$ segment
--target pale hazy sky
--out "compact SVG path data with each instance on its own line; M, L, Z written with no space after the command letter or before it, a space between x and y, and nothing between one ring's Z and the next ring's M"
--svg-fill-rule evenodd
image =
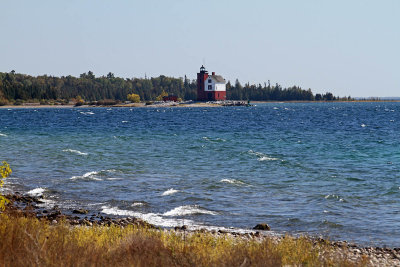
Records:
M207 69L216 72L232 82L238 78L241 83L263 83L270 80L272 84L278 83L285 87L295 85L312 89L315 94L330 91L335 95L368 96L400 96L400 0L368 0L304 1L221 0L210 1L170 0L127 1L120 0L106 1L72 0L64 1L0 0L0 24L1 28L0 47L0 72L12 71L33 75L45 74L58 76L67 75L76 76L91 69L97 76L105 75L110 71L123 78L165 75L195 79L196 73L204 62Z

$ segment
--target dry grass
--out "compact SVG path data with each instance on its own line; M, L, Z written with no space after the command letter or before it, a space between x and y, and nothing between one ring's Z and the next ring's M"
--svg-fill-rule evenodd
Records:
M46 221L40 221L34 218L2 213L0 217L0 266L144 266L282 266L286 265L297 266L357 266L363 263L351 264L345 259L335 258L331 252L331 246L323 243L317 244L305 237L299 238L286 237L276 244L270 238L262 241L241 239L228 236L217 237L208 233L195 233L189 234L184 237L180 233L141 228L112 226L106 227L95 226L91 227L74 227L62 222L56 225L51 225Z

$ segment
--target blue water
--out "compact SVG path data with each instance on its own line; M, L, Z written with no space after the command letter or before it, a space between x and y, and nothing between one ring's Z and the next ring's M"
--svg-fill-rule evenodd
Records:
M89 209L93 213L136 216L162 226L188 225L236 227L248 229L262 222L268 223L274 231L328 236L332 239L342 239L365 244L399 246L400 234L400 103L278 103L260 104L254 107L180 108L111 108L9 109L0 109L0 160L8 160L14 172L6 184L7 189L42 196L49 205L58 205L66 209L81 207Z

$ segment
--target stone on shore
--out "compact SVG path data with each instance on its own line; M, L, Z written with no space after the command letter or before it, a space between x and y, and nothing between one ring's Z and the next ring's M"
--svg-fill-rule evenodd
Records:
M257 230L262 230L267 231L271 230L270 226L269 225L265 223L260 223L262 224L258 224L252 229Z
M76 209L75 211L74 209L72 213L77 214L87 214L88 212L88 210L82 209Z

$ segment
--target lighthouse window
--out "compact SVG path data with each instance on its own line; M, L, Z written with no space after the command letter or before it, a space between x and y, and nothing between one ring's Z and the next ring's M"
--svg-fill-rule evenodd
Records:
M208 81L208 83L211 83L212 82L210 78Z
M212 85L208 85L208 89L211 90L212 89Z

